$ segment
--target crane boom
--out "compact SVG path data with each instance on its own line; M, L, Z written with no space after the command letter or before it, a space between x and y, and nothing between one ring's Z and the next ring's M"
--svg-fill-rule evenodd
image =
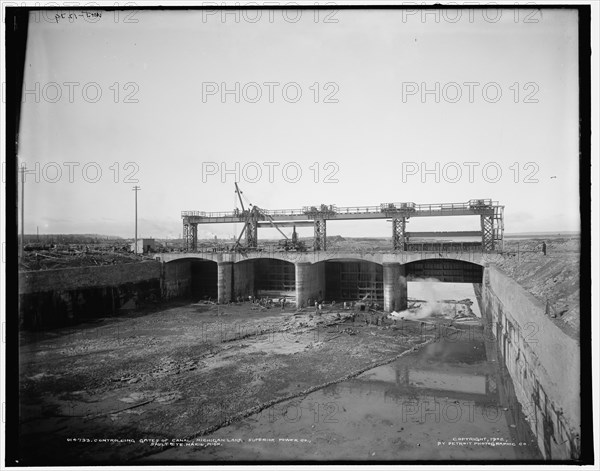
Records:
M242 193L238 185L235 181L235 190L238 196L242 209L242 214L245 214L245 219L242 230L235 244L234 248L236 248L240 245L240 241L245 231L250 218L252 217L252 213L256 211L256 212L260 214L267 219L272 226L279 231L282 236L283 236L287 242L290 238L280 229L272 217L265 211L255 205L250 209L246 212L242 199L241 195Z
M245 211L244 205L241 196L241 192L238 187L237 182L235 182L235 186L236 192L237 194L241 205L242 211Z

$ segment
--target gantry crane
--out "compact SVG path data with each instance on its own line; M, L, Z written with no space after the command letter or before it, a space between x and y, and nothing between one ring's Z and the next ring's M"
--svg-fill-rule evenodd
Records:
M393 249L402 251L407 250L410 238L427 237L480 237L483 251L488 252L502 250L504 225L503 216L505 207L490 199L472 199L465 203L416 204L411 202L391 203L383 203L377 206L338 207L334 205L306 206L301 209L283 210L266 210L250 203L247 210L243 205L242 194L236 182L235 187L242 209L241 213L237 208L233 212L219 213L210 213L199 211L182 211L184 240L186 250L197 250L197 224L232 223L243 223L243 227L235 245L236 250L241 247L240 240L246 233L246 248L252 250L258 248L258 227L274 227L284 236L284 240L290 240L279 227L286 227L297 226L314 226L314 251L326 250L326 221L331 220L389 219L392 223L392 233ZM413 217L461 216L480 216L480 231L425 232L406 232L406 222ZM283 243L293 245L293 241Z

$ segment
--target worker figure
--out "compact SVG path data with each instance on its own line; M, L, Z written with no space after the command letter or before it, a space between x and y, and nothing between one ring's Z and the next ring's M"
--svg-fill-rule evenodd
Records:
M545 257L546 253L546 248L547 250L546 242L543 242L542 245L542 251Z

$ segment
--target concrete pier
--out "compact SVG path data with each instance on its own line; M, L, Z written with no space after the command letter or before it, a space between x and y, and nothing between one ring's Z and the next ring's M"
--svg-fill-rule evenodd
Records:
M383 263L383 280L384 302L384 310L387 312L397 311L399 312L407 308L407 285L405 273L405 266L401 265L398 263Z
M314 264L303 262L295 263L296 306L300 308L307 305L308 299L322 299L325 293L325 268L323 263L318 263Z
M218 298L218 304L225 304L231 301L232 297L233 279L233 262L218 262L217 278Z

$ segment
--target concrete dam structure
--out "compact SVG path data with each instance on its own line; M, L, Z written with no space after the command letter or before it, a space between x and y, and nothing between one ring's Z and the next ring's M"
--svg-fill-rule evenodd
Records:
M245 254L209 254L180 253L162 254L155 258L165 263L168 275L165 279L165 290L168 297L193 295L198 298L207 297L216 298L221 305L237 299L269 292L274 295L293 297L297 307L307 307L308 300L353 301L364 298L381 304L386 312L406 310L407 304L407 280L415 278L434 278L440 281L452 282L481 283L483 274L483 264L486 258L485 254L465 253L444 254L450 258L435 257L431 254L376 254L332 253L328 256L324 253L265 254L258 252Z
M464 203L416 204L411 202L383 203L378 206L339 207L332 205L306 206L301 209L279 210L266 210L250 204L245 208L241 192L236 183L236 190L242 210L227 212L182 211L185 254L163 254L156 258L163 262L183 264L181 273L188 273L190 280L183 283L184 287L198 286L198 279L213 280L210 287L193 294L205 296L216 291L218 302L223 303L268 292L292 295L298 308L307 306L308 302L325 300L348 301L367 299L382 305L385 311L401 311L407 308L407 278L434 278L440 281L482 283L482 265L485 255L503 250L503 206L489 199L473 199ZM326 233L327 221L388 219L392 224L392 243L390 249L379 253L344 252L328 246ZM226 224L243 223L242 230L234 246L225 253L198 252L198 224ZM407 232L406 228L410 218L437 217L442 216L475 216L479 218L481 229L477 231ZM259 227L274 227L286 238L277 250L266 250L258 245L258 231ZM295 226L312 226L314 230L313 248L309 252L304 244L298 242L295 232ZM480 242L454 242L452 238L479 237ZM292 240L288 239L280 228L294 226ZM179 295L178 286L168 284L167 290ZM434 238L434 242L419 243L414 241ZM245 245L239 243L245 233ZM451 240L451 242L439 242L435 239Z

